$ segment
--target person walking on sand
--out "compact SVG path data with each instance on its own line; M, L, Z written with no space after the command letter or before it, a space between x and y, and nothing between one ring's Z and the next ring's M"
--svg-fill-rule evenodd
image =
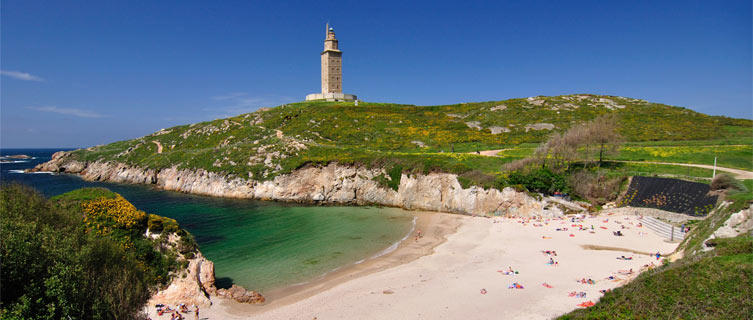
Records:
M657 260L659 260L661 256L660 252L658 250L656 254L655 253L656 259Z
M417 235L420 239L422 237L422 233L421 229L418 229L417 234Z

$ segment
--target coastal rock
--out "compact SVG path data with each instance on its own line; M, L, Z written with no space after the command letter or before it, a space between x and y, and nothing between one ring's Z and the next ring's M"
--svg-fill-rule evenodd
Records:
M733 214L725 221L724 225L720 226L713 234L712 237L717 238L731 238L750 231L753 230L753 204L750 207Z
M455 174L441 173L401 175L398 189L394 190L378 183L376 177L388 175L382 168L366 168L362 166L350 166L331 163L325 166L308 166L263 182L240 178L228 178L220 174L201 169L191 170L174 167L159 170L139 168L120 163L88 162L77 161L64 153L56 153L51 161L39 165L31 170L73 173L80 174L85 180L127 183L150 184L166 190L221 197L262 199L306 203L348 204L363 205L374 204L416 210L424 210L479 215L514 215L519 216L542 215L542 209L547 206L547 200L538 200L508 187L502 190L473 187L465 189L460 185ZM543 214L553 215L557 212L549 210Z
M213 262L208 260L198 251L193 258L188 260L189 264L187 268L175 276L167 288L159 291L150 298L148 305L164 304L169 305L177 305L181 303L188 305L196 305L202 307L208 307L212 304L211 297L214 296L221 298L233 299L239 302L246 303L262 303L266 300L262 295L257 292L248 290L240 286L234 285L229 289L217 289L215 286L215 271Z
M211 265L212 274L211 275L211 281L207 278L203 279L211 284L214 289L214 284L213 263L205 258L199 252L197 256L189 260L189 266L174 278L166 289L159 291L150 298L148 305L155 305L160 303L168 305L177 305L181 303L203 307L207 307L211 305L209 294L202 286L201 275L200 270Z
M17 155L10 155L5 157L5 158L10 159L31 159L32 157L27 155L21 154Z
M260 294L258 292L247 290L242 287L236 285L232 285L231 289L221 289L217 290L217 296L223 298L232 299L242 303L247 303L254 304L261 303L265 302L265 298Z

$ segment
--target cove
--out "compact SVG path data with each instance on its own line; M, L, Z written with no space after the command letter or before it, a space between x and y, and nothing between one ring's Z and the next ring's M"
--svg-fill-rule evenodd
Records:
M49 160L54 150L27 149L17 150L4 149L1 154L27 154L36 158L26 162L0 164L2 182L20 182L36 188L49 197L83 187L104 187L120 194L141 210L175 219L195 237L203 254L214 263L218 287L229 287L232 283L263 293L268 291L315 280L334 270L380 255L390 250L410 232L415 218L410 212L393 208L333 206L318 206L240 199L229 199L185 194L155 189L147 186L89 182L72 175L26 174L18 172Z

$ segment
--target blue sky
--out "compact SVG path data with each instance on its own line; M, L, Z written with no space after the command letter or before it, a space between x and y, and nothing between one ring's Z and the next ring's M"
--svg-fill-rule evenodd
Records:
M320 91L319 60L327 20L334 26L343 52L343 90L367 101L429 105L495 100L542 95L585 93L619 95L684 107L709 114L753 119L751 1L456 1L342 1L70 1L0 0L0 70L0 145L4 147L84 147L138 137L167 127L225 117L303 99L306 94Z

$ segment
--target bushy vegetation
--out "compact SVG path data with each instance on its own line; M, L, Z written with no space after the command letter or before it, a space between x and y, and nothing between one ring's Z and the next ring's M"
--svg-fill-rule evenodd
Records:
M726 173L720 173L713 178L711 182L710 186L712 190L733 189L739 191L748 191L748 188L741 182L736 179L730 175Z
M551 194L557 192L570 193L570 188L564 174L553 172L545 168L526 172L528 173L514 172L510 173L507 179L508 184L513 185L520 185L524 187L529 191L547 194Z
M135 208L118 194L99 188L80 189L46 200L32 188L16 185L5 185L0 188L0 223L3 231L0 235L0 276L2 300L0 304L0 319L63 319L69 316L75 319L134 319L154 289L169 282L171 272L181 268L176 254L160 246L159 240L146 239L143 235L147 227L147 214ZM176 229L183 234L185 252L197 250L192 237L182 229Z
M619 194L621 186L626 180L625 176L610 176L606 170L591 170L584 169L580 170L576 170L568 176L568 183L572 190L572 192L580 198L589 200L592 203L602 205L617 198Z

